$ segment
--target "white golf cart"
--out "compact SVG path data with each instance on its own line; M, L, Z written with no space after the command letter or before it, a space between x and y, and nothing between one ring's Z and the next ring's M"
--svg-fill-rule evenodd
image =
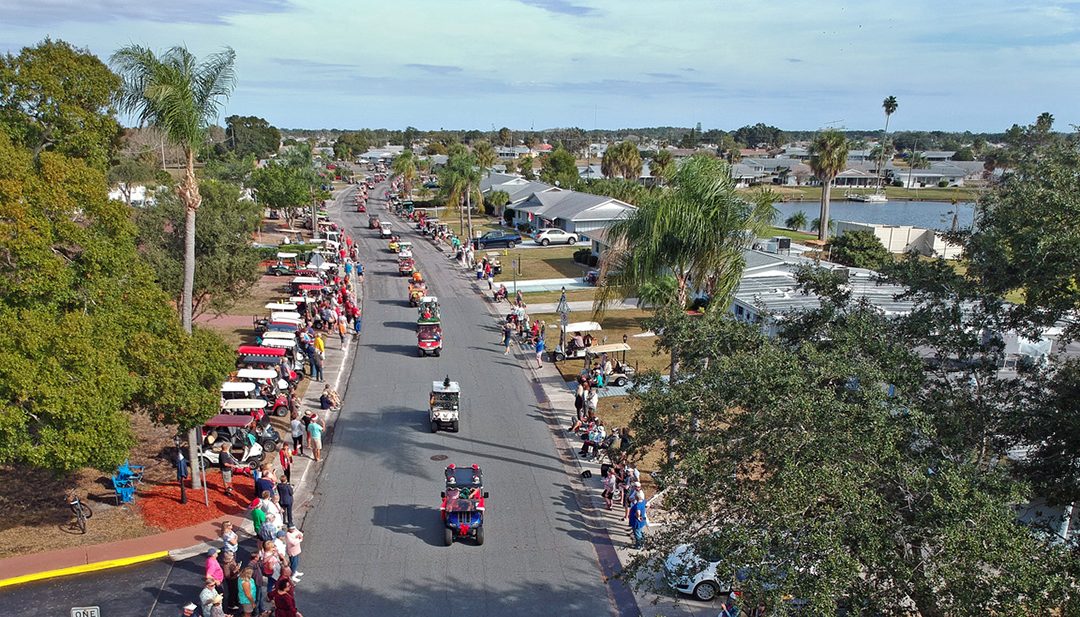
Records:
M615 386L624 386L635 376L635 368L626 362L626 353L631 350L627 343L615 343L602 345L593 345L586 350L585 361L587 367L596 359L600 359L602 355L606 354L611 365L610 371L605 370L606 383ZM615 356L621 352L621 360Z
M445 428L453 432L458 432L459 426L460 387L458 383L450 381L448 376L442 381L433 381L429 401L429 419L432 432L436 432L441 428Z
M583 343L579 345L575 343L575 338L580 335L583 339L587 335L591 338L595 338L602 328L598 322L587 321L570 323L562 330L564 335L560 338L565 340L565 350L561 345L556 347L550 354L554 362L568 359L583 358L591 344L587 345Z

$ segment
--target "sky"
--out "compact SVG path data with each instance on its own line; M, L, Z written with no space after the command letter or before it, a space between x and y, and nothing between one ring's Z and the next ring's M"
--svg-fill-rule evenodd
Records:
M881 99L894 94L900 103L889 130L941 130L1002 131L1014 123L1027 124L1043 111L1052 113L1060 130L1080 121L1080 0L906 0L902 2L863 0L0 0L0 51L13 52L51 36L106 58L119 47L134 43L160 50L179 44L202 56L229 46L236 50L238 83L224 114L257 115L282 128L351 128L490 129L505 126L518 130L576 126L584 129L692 125L727 130L761 121L788 130L812 130L828 126L857 130L882 128Z

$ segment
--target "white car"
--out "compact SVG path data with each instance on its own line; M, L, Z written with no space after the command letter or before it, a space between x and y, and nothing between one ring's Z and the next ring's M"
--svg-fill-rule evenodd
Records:
M535 242L543 246L547 246L553 243L565 243L569 245L574 245L578 239L575 234L556 228L546 228L538 231L534 236Z
M720 559L710 559L698 555L693 546L686 544L677 547L664 561L664 578L668 585L676 591L693 596L699 600L708 602L720 595L729 595L732 587L730 574L721 581L717 574L717 570L720 566Z

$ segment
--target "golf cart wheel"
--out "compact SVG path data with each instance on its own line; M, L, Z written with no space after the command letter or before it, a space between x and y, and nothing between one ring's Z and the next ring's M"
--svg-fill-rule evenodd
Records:
M440 349L436 349L432 352L435 357L439 357L441 355L441 351Z
M545 238L540 241L541 246L547 246L550 244L550 240L547 238Z
M418 349L419 358L420 357L426 357L426 354L424 350L422 349Z
M280 405L274 408L274 415L280 417L284 417L289 414L289 410L287 405Z
M556 352L554 355L555 361L563 361L567 358L566 357L565 353L560 352Z
M511 241L507 243L507 248L509 249L513 249L515 246L515 242Z
M459 422L456 420L451 422L451 431L455 433L459 431Z
M273 452L277 450L277 443L271 440L266 440L260 443L263 448L264 452Z
M433 420L430 423L431 432L434 433L438 432L439 427L439 423L438 422Z
M484 529L485 528L481 527L476 530L476 535L475 537L477 545L484 545Z
M453 530L448 527L444 527L444 541L446 546L452 546L454 538Z
M706 602L713 600L720 592L718 585L711 581L704 581L696 586L693 591L693 596L697 599Z
M614 381L614 385L618 387L621 387L627 384L627 379L624 377L620 377L615 379Z
M265 457L265 450L264 453L260 453L257 457L250 458L250 464L257 467L262 463Z

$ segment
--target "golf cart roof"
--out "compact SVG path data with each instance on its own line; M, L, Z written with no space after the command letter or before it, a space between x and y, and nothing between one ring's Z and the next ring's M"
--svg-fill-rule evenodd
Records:
M275 320L271 320L268 324L268 328L290 328L295 331L301 328L303 324L301 320L291 319L279 319Z
M420 298L419 302L424 303L437 303L439 299L435 296L424 296Z
M321 291L326 285L320 284L302 284L298 286L298 290L305 291Z
M221 385L220 392L251 392L257 388L256 384L251 382L225 382Z
M286 332L280 331L267 331L262 334L262 337L264 340L269 339L290 340L295 341L295 333Z
M245 368L237 371L237 377L241 379L253 379L262 380L275 378L277 375L277 371L270 369L255 369Z
M207 420L203 426L214 428L222 427L227 428L235 427L236 428L242 428L248 426L252 421L251 416L228 414L216 414Z
M447 486L482 486L482 471L477 465L476 469L471 466L464 466L451 469L447 468L445 471ZM478 478L480 482L473 482L474 478ZM454 482L450 482L451 478L453 478Z
M232 411L238 411L258 409L264 409L267 405L267 401L260 399L235 399L231 400L225 401L222 407L223 410Z
M612 343L614 344L596 345L586 348L586 353L593 355L597 355L605 353L610 353L630 351L631 349L629 345L625 343Z
M273 348L262 346L244 345L237 348L237 353L246 356L264 356L281 357L285 356L285 349Z
M398 242L399 250L402 249L409 247L411 247L413 243L410 241L400 241Z
M591 321L584 322L576 322L567 324L564 330L567 333L586 332L599 331L603 329L599 323Z
M298 312L292 311L279 311L271 313L271 321L293 320L297 321L301 320L301 316Z
M322 280L320 278L311 276L299 276L295 277L291 280L291 284L299 285L312 284L322 284Z
M436 393L460 393L460 387L458 382L451 381L448 387L444 385L444 381L433 381L432 391Z
M293 259L297 257L297 253L287 252L278 252L276 256L279 259Z
M391 228L392 224L388 221L384 221L380 223L380 227L385 228Z
M286 339L269 337L271 338L264 338L263 342L263 346L267 347L289 349L293 348L297 345L295 338L290 338Z
M264 309L265 308L272 311L296 311L296 303L276 302L271 302L264 305Z
M296 304L309 302L309 298L305 296L291 296L288 301Z

